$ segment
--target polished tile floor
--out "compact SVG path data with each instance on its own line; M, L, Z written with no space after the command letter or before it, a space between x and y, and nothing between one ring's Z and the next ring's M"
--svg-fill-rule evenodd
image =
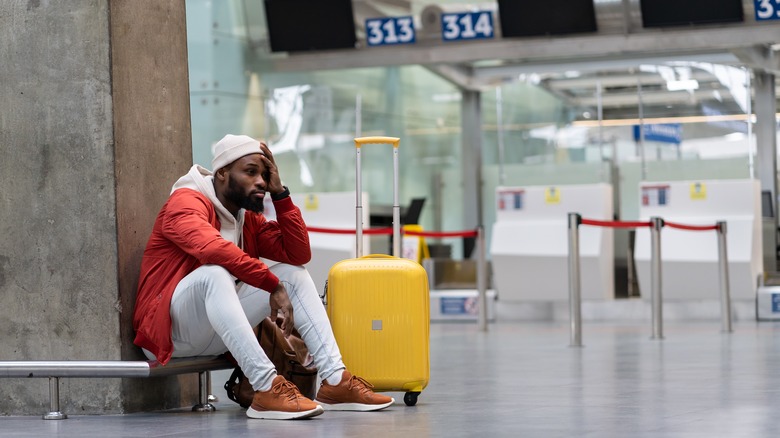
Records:
M560 322L535 323L503 322L492 324L488 333L479 332L473 323L433 323L431 329L431 381L415 407L404 407L401 394L394 394L398 403L385 411L374 413L331 412L309 420L283 422L246 419L242 410L227 399L215 377L215 392L220 398L217 412L202 415L186 410L124 415L88 416L72 415L64 421L43 421L40 416L0 418L0 436L19 437L62 436L77 437L421 437L780 437L780 322L739 321L731 334L721 333L718 322L666 323L663 340L650 340L650 325L644 321L633 323L584 323L582 348L569 347L568 325Z

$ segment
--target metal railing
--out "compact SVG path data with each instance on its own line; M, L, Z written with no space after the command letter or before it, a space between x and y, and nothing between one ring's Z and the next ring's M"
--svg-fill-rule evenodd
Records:
M199 401L191 410L199 412L210 412L216 410L209 401L210 379L209 371L234 368L234 365L225 358L218 356L204 356L198 357L173 359L164 366L155 360L149 361L86 361L82 360L36 361L0 361L0 378L49 378L50 411L42 416L48 420L66 419L67 415L61 412L60 405L59 382L60 378L142 378L166 376L191 373L199 373Z
M725 221L719 221L714 225L688 225L666 221L655 216L648 221L609 221L584 219L577 213L568 213L569 251L568 259L569 269L570 331L570 346L582 347L580 251L579 246L579 225L586 225L616 228L635 228L646 227L650 228L651 238L651 303L652 339L663 339L663 317L661 245L661 231L664 226L689 231L703 231L716 230L718 240L718 257L722 331L732 333L732 319L726 239L727 226Z

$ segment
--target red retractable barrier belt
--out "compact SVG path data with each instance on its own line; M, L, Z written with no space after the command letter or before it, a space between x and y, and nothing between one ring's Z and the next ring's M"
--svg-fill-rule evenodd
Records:
M588 225L608 227L617 228L629 228L648 227L652 226L650 222L633 221L607 221L588 219L583 218L580 222L584 225Z
M471 230L448 232L434 232L412 231L406 231L402 230L403 235L438 238L455 237L477 237L477 231ZM337 234L356 234L356 229L342 229L319 227L308 226L307 229L310 232ZM384 234L388 235L392 234L392 228L390 227L385 228L363 229L363 233L369 235L379 235Z
M307 230L310 232L326 233L333 234L347 234L356 235L356 229L339 229L307 226ZM370 235L380 235L384 234L388 235L392 234L392 227L382 227L384 228L363 229L363 234Z
M471 230L467 230L465 231L443 232L435 232L413 231L404 231L404 234L411 236L416 236L437 238L454 237L477 237L477 231Z
M666 221L664 221L664 226L669 226L667 227L673 228L692 231L702 231L717 230L719 226L715 225L688 225L682 224Z
M628 228L651 227L653 223L649 222L635 221L606 221L581 218L581 225L587 225L617 228ZM718 230L718 225L688 225L663 220L663 225L672 228L693 231L703 231Z

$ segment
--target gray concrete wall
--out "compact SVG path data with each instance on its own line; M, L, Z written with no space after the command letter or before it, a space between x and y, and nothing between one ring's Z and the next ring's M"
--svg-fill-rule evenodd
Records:
M141 253L156 211L163 202L171 184L191 163L184 0L70 0L66 2L41 0L3 0L0 9L0 236L0 360L91 359L139 359L138 349L131 346L131 319ZM64 379L61 385L62 407L68 413L124 412L192 403L197 388L193 377L183 377L157 381L109 379ZM0 379L0 414L39 415L48 409L48 382L44 379Z

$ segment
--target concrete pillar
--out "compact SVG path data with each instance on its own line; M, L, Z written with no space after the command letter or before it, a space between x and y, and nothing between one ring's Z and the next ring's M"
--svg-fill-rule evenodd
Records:
M776 112L777 108L775 88L775 78L774 74L762 71L754 71L754 97L755 101L754 108L756 116L755 132L757 153L756 158L756 168L762 191L770 191L775 214L774 225L765 230L764 242L768 242L774 249L777 245L777 227L778 223L777 196L777 142L776 138L777 132ZM764 269L769 272L775 272L775 266L765 266Z
M81 359L126 360L141 359L140 351L132 345L132 314L141 255L155 216L176 178L185 172L192 162L189 108L184 0L70 0L66 2L31 0L7 0L0 3L0 111L0 240L0 350L5 360ZM107 379L62 379L61 388L62 409L69 413L112 413L190 405L197 397L197 377L189 376L155 380ZM48 405L48 386L45 379L0 379L0 414L40 415Z
M482 210L482 124L481 95L479 91L462 90L461 111L462 141L462 172L463 178L464 212L463 223L464 229L470 229L482 224L483 217Z
M463 229L472 229L483 224L482 201L482 126L481 95L480 91L462 90L461 111L462 141L462 158L463 208ZM464 246L464 257L469 254L474 247L474 241L470 240Z

